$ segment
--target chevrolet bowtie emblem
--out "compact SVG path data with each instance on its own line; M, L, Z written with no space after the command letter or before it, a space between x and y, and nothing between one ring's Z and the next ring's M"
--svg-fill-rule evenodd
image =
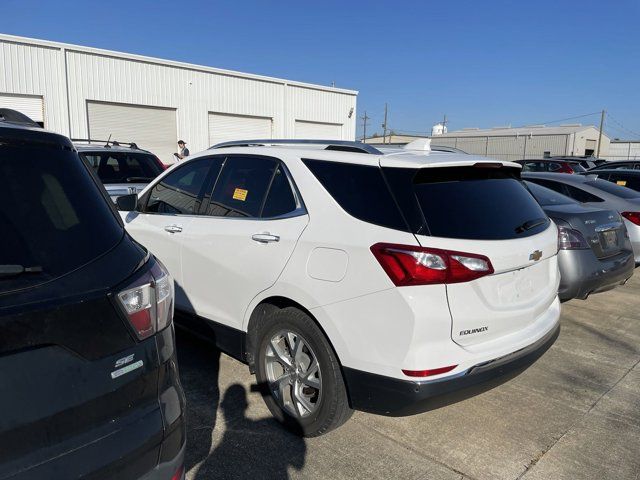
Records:
M542 256L542 252L538 250L536 250L529 255L529 260L536 261L540 260L540 259Z

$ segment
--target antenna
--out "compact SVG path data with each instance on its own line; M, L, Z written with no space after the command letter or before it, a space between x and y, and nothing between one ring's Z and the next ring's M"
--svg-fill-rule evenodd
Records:
M112 135L113 134L110 134L106 143L105 147L109 147L109 142Z

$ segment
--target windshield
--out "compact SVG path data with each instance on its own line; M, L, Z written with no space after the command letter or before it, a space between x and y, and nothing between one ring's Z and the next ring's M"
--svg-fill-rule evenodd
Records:
M549 224L547 216L533 197L509 169L501 169L466 167L452 167L448 168L426 168L419 170L415 177L413 187L431 235L441 237L464 239L493 240L520 238L536 234L545 230Z
M577 202L569 197L563 195L543 186L531 182L525 181L526 186L541 206L550 206L566 204L577 204Z
M40 284L70 272L91 261L117 244L123 235L123 229L94 181L75 153L69 150L63 151L58 145L28 147L15 145L4 141L0 145L0 175L4 181L0 193L0 204L7 208L0 209L2 244L0 251L0 271L4 272L0 277L0 293L11 291ZM19 273L11 274L12 270Z
M605 192L616 196L622 198L629 199L640 198L640 193L629 188L617 185L606 180L598 179L597 180L584 182L584 184L601 190Z
M134 183L148 183L161 173L162 169L157 159L152 154L137 152L81 152L80 155L95 172L100 179L105 184Z

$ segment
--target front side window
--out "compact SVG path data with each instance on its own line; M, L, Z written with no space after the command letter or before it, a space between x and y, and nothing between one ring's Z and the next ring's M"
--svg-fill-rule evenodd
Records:
M211 162L208 158L190 162L172 172L155 185L150 192L145 209L145 213L160 214L195 214L199 211L200 202L199 198L204 188L206 180L210 171Z

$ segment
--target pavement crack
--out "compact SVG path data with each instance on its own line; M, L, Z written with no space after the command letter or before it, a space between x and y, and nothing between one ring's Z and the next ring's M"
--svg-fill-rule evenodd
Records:
M586 411L571 424L562 435L561 435L544 450L534 457L525 467L523 471L515 480L521 480L527 472L535 466L543 457L550 450L561 440L596 407L598 403L622 381L634 369L640 364L640 359L635 364L628 368L624 374L608 389L599 396L587 411ZM638 480L637 476L636 480Z

